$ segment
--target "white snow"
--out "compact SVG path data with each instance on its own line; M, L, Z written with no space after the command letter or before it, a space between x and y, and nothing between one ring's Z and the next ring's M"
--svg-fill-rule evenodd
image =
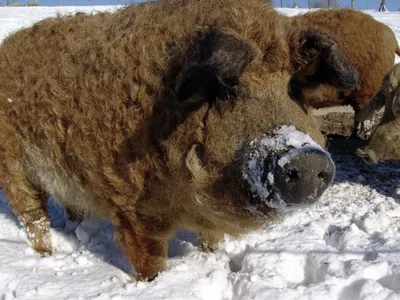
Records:
M62 209L50 203L50 210L52 217L52 240L55 250L50 257L38 257L28 245L26 234L10 210L5 199L0 195L0 300L25 299L48 299L67 300L78 299L115 300L136 299L167 300L202 299L213 300L282 299L367 300L400 299L400 213L399 204L400 162L381 163L375 166L366 165L351 152L346 140L333 140L345 153L333 152L332 157L336 164L337 175L333 185L327 190L317 205L292 212L279 222L235 240L226 236L216 253L203 253L198 250L198 241L196 236L186 231L180 231L170 244L168 269L150 283L130 281L127 273L132 272L128 263L114 243L110 225L87 220L80 224L69 221ZM8 8L0 7L0 39L4 38L11 32L58 12L67 13L77 11L112 10L116 7L58 7ZM372 16L390 26L400 39L400 13L367 11ZM301 9L278 9L284 13L292 15L306 11Z
M307 145L316 147L321 148L309 135L303 132L296 130L295 125L287 126L285 125L280 127L272 132L273 138L266 137L260 141L261 145L271 150L281 151L282 150L286 150L289 148L298 148L303 147Z

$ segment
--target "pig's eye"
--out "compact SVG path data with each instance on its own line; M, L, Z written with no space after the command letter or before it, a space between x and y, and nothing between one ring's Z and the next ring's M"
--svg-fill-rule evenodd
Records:
M393 95L392 106L392 110L393 114L396 118L400 117L400 93Z

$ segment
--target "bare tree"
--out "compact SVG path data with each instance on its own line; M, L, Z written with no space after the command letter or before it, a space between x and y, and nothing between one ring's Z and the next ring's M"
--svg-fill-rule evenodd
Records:
M296 1L297 0L294 0L293 3L292 9L293 8L298 8Z
M378 10L380 11L378 12L385 12L387 11L386 4L386 0L381 0L381 2Z
M312 7L312 0L308 0L308 8L311 9Z
M313 7L311 8L336 8L340 7L340 0L312 0L311 6Z

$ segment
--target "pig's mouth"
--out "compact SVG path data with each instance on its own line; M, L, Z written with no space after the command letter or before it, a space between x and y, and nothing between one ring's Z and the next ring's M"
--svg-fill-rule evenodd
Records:
M273 210L283 211L296 209L300 206L311 204L318 200L323 193L333 180L335 168L329 154L325 151L305 133L296 130L294 126L282 126L268 133L260 139L251 142L243 172L243 177L248 183L251 194L251 210L255 209L260 212L263 206Z
M363 149L360 148L356 150L356 154L366 163L369 164L376 164L378 160L377 156L376 156L375 152L368 148L365 148Z

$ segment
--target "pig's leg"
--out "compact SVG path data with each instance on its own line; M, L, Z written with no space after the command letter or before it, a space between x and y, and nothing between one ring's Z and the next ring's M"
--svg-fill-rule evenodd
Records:
M3 185L4 192L14 213L26 229L29 242L32 244L33 249L42 255L51 255L50 221L46 209L46 194L35 186L27 179L22 166L18 161L8 168L7 177Z
M75 209L71 207L67 206L65 206L65 209L69 216L71 221L76 222L82 222L84 218L83 214L78 211Z
M368 139L371 134L371 128L367 128L365 121L369 120L369 121L373 122L374 114L366 119L362 121L356 121L356 117L360 112L363 108L367 107L369 103L373 97L375 93L375 89L371 90L371 88L365 87L366 88L361 87L357 92L357 96L350 99L349 103L353 103L352 105L355 115L353 127L352 137L358 137L362 139Z
M353 121L353 125L352 130L351 137L357 137L360 131L361 132L363 130L362 126L362 122L361 124L361 128L359 128L360 126L360 122L358 122L358 121L354 119Z
M136 271L139 280L152 280L160 272L166 269L168 245L168 238L162 239L155 239L143 232L139 226L131 226L130 223L112 220L115 226L116 237L115 238L119 243L128 259Z
M219 242L222 240L223 236L224 235L219 233L205 232L201 232L199 236L200 238L201 245L200 246L202 251L208 252L212 252L216 250L218 247Z

